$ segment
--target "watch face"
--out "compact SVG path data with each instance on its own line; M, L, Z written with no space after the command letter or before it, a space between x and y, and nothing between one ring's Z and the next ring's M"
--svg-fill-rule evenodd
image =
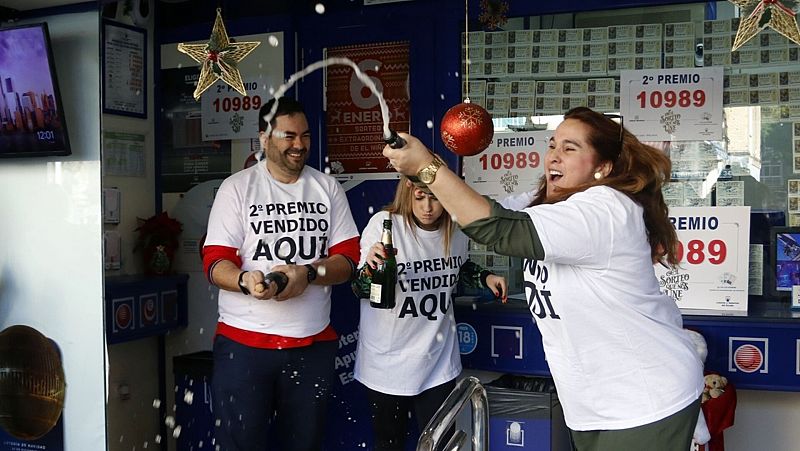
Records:
M436 173L441 165L441 164L438 160L434 159L434 161L430 164L421 170L418 175L421 182L428 184L433 182L435 178Z
M420 181L426 184L433 182L433 178L429 168L424 168L419 174Z

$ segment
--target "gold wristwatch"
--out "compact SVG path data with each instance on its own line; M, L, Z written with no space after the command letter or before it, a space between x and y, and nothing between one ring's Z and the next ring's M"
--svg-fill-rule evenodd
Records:
M417 173L416 177L410 178L416 183L418 182L412 179L416 178L421 184L426 185L434 182L436 174L439 169L444 163L439 156L434 154L434 158L430 164L423 168Z

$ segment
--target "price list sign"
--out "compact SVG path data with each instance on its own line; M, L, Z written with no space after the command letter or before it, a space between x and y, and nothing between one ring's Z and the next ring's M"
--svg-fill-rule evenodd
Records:
M672 207L669 211L669 218L676 230L679 241L677 251L680 264L675 268L667 268L660 264L654 265L662 292L671 296L681 309L694 309L736 312L746 312L748 295L750 207Z
M488 148L477 156L464 157L463 162L465 180L470 186L481 194L499 200L513 194L534 190L538 186L539 180L544 171L543 160L548 147L548 143L553 131L532 131L530 132L501 132L495 133L492 141Z
M621 72L621 96L620 105L625 127L643 141L675 141L722 140L722 120L723 68L719 66L702 68L643 70L630 70Z

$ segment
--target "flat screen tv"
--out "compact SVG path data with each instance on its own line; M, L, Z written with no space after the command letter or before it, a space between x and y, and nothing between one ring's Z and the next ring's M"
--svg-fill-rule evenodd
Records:
M0 29L0 158L10 158L71 155L71 153L63 110L49 38L47 24L41 23Z
M793 286L800 285L800 228L796 227L772 227L770 230L771 245L770 246L771 260L774 270L773 274L772 295L779 297L790 296Z

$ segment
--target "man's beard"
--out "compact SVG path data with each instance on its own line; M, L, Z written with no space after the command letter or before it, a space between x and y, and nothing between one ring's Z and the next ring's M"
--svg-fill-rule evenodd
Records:
M302 171L308 158L308 150L304 148L297 149L291 148L280 152L278 163L288 172L298 174ZM297 161L294 157L289 156L290 153L299 153L302 158L301 161Z

